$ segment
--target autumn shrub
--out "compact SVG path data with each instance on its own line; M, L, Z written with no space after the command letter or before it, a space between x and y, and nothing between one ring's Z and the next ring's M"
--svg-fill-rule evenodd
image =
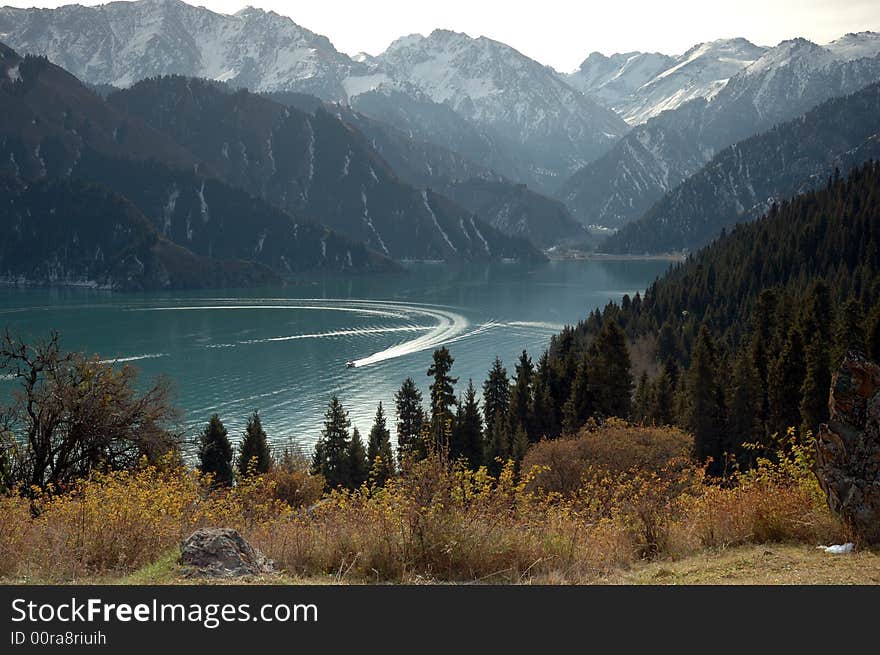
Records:
M570 494L580 487L583 477L589 469L599 469L614 472L635 470L659 472L674 463L680 466L687 466L693 443L692 436L674 427L649 427L635 426L619 419L612 418L601 424L590 423L575 437L543 441L530 448L523 462L525 471L538 466L544 470L534 478L531 488Z
M709 548L773 541L824 544L841 534L810 471L809 444L788 444L774 460L760 459L756 468L719 483L707 478L702 467L675 455L677 449L652 445L651 439L678 441L681 435L654 434L639 442L625 425L616 429L645 450L634 467L630 457L611 453L593 460L579 472L577 489L546 491L536 480L547 480L555 461L547 456L542 465L517 471L511 462L495 478L483 468L474 471L433 458L409 464L383 487L364 485L358 489L319 495L324 482L297 466L276 466L271 474L247 477L231 488L215 489L209 478L178 464L143 466L128 472L94 473L61 494L50 489L26 496L14 494L0 497L0 575L5 579L52 582L120 576L158 559L200 526L234 527L289 574L335 580L394 582L445 581L515 582L590 582L647 558L682 557Z

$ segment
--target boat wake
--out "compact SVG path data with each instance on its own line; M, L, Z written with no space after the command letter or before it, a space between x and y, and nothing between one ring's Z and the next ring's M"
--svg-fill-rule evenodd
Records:
M414 304L398 301L380 301L341 299L267 299L259 303L249 299L237 302L233 299L224 304L186 305L135 309L131 311L203 311L248 310L309 310L350 312L362 315L396 319L404 321L409 325L387 327L383 326L346 329L317 333L307 333L246 340L228 344L212 344L206 347L225 348L252 344L400 332L421 333L415 337L366 356L345 362L351 368L360 368L426 350L438 348L484 332L497 326L495 322L484 323L469 331L470 322L462 315L442 306L426 304ZM427 322L431 325L418 325Z

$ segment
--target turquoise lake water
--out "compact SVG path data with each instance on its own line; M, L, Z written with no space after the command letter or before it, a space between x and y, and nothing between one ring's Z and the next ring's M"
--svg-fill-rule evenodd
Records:
M429 381L426 374L434 347L447 346L456 360L453 369L462 391L471 377L478 388L497 354L512 373L518 353L525 347L536 361L554 333L608 302L645 289L669 264L655 261L565 261L530 267L508 264L454 270L440 265L418 265L401 274L352 278L302 278L281 289L124 294L77 288L24 289L0 287L0 325L29 338L46 335L51 328L60 331L63 348L101 354L101 358L137 366L144 381L162 374L174 380L175 400L191 433L217 411L236 440L250 411L259 408L270 439L277 448L294 443L308 449L320 433L323 412L332 393L338 394L356 426L366 435L379 400L393 413L393 394L403 380L411 375L426 393ZM7 397L13 387L9 381L0 383L0 393Z

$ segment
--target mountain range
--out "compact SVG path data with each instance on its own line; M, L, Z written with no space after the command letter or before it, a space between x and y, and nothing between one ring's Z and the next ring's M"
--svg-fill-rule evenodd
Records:
M55 9L0 8L0 39L20 52L47 57L49 61L8 51L0 91L7 94L10 120L0 127L0 169L22 180L77 178L105 186L134 205L163 237L198 256L257 261L282 276L305 270L371 271L393 269L395 260L484 261L494 259L541 260L538 250L560 245L634 254L696 248L715 236L722 227L757 216L775 201L810 188L837 168L859 163L875 152L877 127L870 111L871 85L880 79L880 33L851 33L822 46L798 37L771 47L735 38L696 44L681 55L634 51L607 56L594 51L573 73L560 73L497 41L441 29L396 39L382 54L350 56L286 16L249 7L229 16L174 0L139 0L88 7L72 5ZM852 120L841 127L829 111ZM602 244L595 236L620 231Z
M824 47L802 39L794 39L765 50L759 58L734 75L710 96L694 98L635 127L601 158L589 164L565 181L558 194L581 222L617 228L639 218L666 193L703 167L720 149L802 114L823 101L854 92L880 79L880 33L849 34ZM739 56L741 62L757 53L749 43L737 40L746 53Z

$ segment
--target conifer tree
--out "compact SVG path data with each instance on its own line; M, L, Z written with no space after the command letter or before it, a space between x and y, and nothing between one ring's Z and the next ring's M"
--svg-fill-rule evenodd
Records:
M731 445L740 462L749 463L752 459L750 451L742 447L743 444L752 444L761 443L764 437L763 426L759 415L761 399L760 380L747 351L743 350L736 359L734 366L729 411L728 429Z
M800 413L802 420L801 433L809 431L815 433L820 425L828 420L828 398L831 381L830 352L832 347L830 324L832 312L829 287L821 278L812 285L804 310L801 322L801 328L805 341L805 361L806 371L800 391L801 395Z
M634 418L636 422L641 423L646 422L651 417L652 401L652 392L647 371L643 371L636 390L634 408Z
M487 431L485 459L485 464L489 472L494 475L498 475L505 462L512 457L511 443L512 439L508 413L496 413L491 431Z
M485 439L487 446L487 464L491 464L496 456L500 456L501 444L505 444L503 458L508 456L507 444L509 440L507 419L510 406L510 385L507 372L500 359L496 357L486 379L483 384L483 413L485 429ZM496 429L504 429L504 434L496 434ZM502 416L505 420L497 420Z
M463 401L458 402L458 409L450 452L450 459L464 458L473 470L483 463L484 451L482 421L476 397L476 392L471 379L468 384Z
M667 360L673 367L668 366L661 370L656 379L651 390L649 399L650 403L649 410L647 415L652 422L658 425L672 425L675 421L675 407L676 403L674 379L678 378L677 369L671 359Z
M351 479L350 456L350 440L349 429L351 424L347 414L337 396L333 395L329 403L324 418L324 425L320 437L316 443L312 466L313 472L324 476L327 490L350 486Z
M594 394L590 374L590 362L585 356L578 367L572 386L570 395L563 408L563 414L562 429L564 434L569 435L575 434L593 414L595 410Z
M629 418L632 411L632 400L633 380L630 357L625 335L615 321L606 320L589 350L589 377L595 404L595 412L604 417L614 416L622 418Z
M270 470L272 463L270 451L258 411L254 411L248 419L243 439L239 448L238 469L239 474L243 477L253 474L264 474Z
M367 458L367 454L357 426L352 432L347 455L348 459L349 479L346 486L350 489L356 489L363 485L369 479L370 467Z
M548 352L544 351L539 361L535 375L535 385L533 399L532 415L534 423L534 437L539 440L543 438L555 438L559 436L560 430L559 421L560 407L553 395L553 372Z
M802 423L800 409L802 397L801 391L806 373L805 355L802 336L798 328L792 328L785 344L779 356L773 364L768 375L768 394L770 409L770 432L783 435L789 427L799 429Z
M521 430L526 434L529 439L533 439L533 417L531 412L532 402L534 370L531 359L524 349L516 366L516 377L510 395L510 419L511 427L515 432Z
M870 359L875 362L880 362L880 302L877 302L874 306L869 315L867 322L867 332L866 337L867 353Z
M701 328L695 344L686 383L686 425L693 432L695 455L701 462L711 458L712 462L707 471L714 475L720 475L724 470L724 458L727 448L725 428L725 407L723 390L720 383L719 361L716 347L708 327L704 324Z
M866 338L863 324L864 318L861 304L856 298L850 298L842 307L838 318L835 335L834 367L838 365L848 350L854 350L866 354Z
M233 452L228 437L228 432L217 414L214 414L211 418L201 434L199 448L199 470L204 474L209 474L213 476L213 485L218 486L231 486L233 479L233 470L232 466Z
M427 454L427 448L422 436L422 427L425 419L422 401L422 394L412 378L407 378L402 384L395 396L395 400L397 416L397 426L398 453L401 463L405 458L424 459Z
M431 412L431 432L433 440L433 448L440 453L448 452L449 445L454 419L451 409L455 405L454 386L458 380L450 375L454 359L447 348L443 347L434 351L432 364L427 371L427 376L434 378L430 388Z
M387 421L382 403L379 402L373 424L368 437L367 457L370 473L370 478L376 486L383 486L394 474L394 459L392 451L390 432L387 427Z

